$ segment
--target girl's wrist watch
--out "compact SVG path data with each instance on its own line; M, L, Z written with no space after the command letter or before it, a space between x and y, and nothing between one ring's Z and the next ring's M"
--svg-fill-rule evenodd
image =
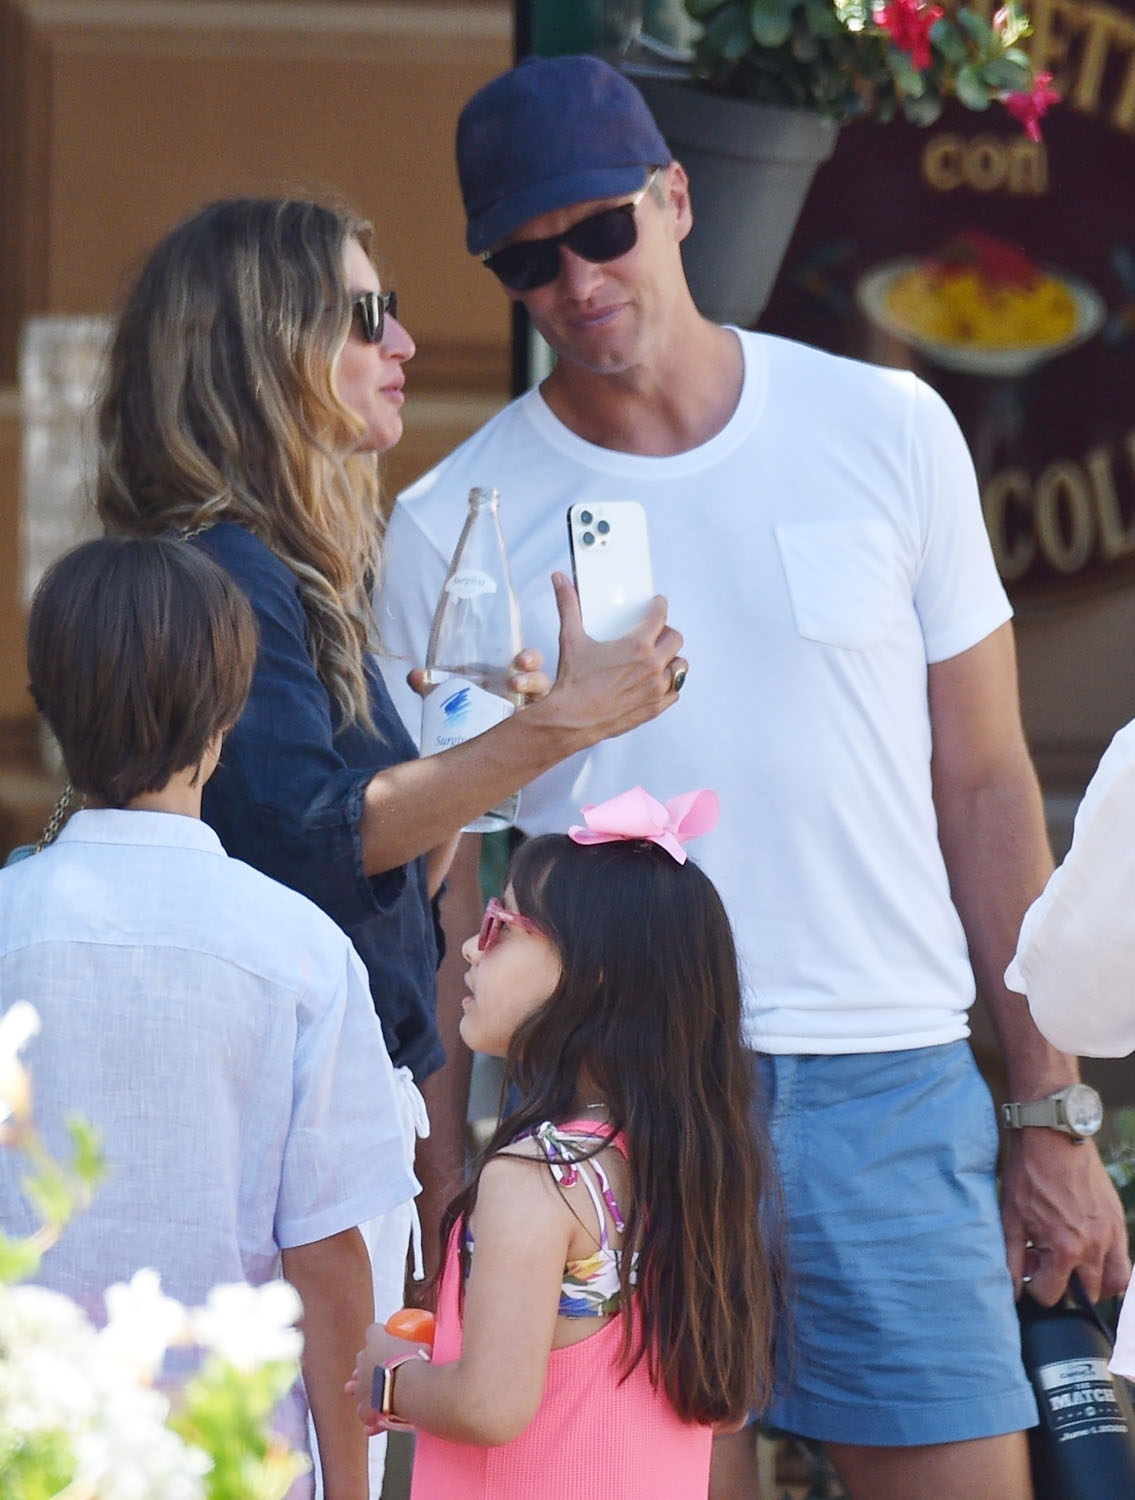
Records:
M372 1384L371 1405L381 1416L388 1427L403 1429L411 1429L413 1424L396 1416L393 1409L394 1374L402 1364L417 1359L428 1361L430 1355L423 1349L419 1348L411 1352L396 1354L375 1368Z
M1005 1126L1011 1130L1040 1125L1069 1135L1076 1143L1086 1140L1098 1133L1103 1121L1103 1105L1099 1094L1093 1087L1083 1083L1074 1083L1038 1101L1005 1103L1002 1107L1002 1118Z

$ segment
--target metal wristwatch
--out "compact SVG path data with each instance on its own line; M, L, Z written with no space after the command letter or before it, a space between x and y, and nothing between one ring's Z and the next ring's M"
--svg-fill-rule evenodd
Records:
M1103 1105L1099 1093L1088 1084L1074 1083L1039 1101L1005 1103L1002 1107L1003 1124L1010 1129L1038 1126L1057 1130L1068 1135L1078 1142L1091 1138L1099 1131L1103 1120Z

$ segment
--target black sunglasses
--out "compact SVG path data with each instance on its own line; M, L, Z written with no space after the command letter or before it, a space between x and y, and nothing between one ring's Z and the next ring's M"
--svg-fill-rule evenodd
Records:
M628 202L600 211L581 220L559 235L541 239L524 240L481 255L482 262L512 291L525 292L550 284L560 274L560 245L565 245L583 259L593 263L605 263L627 254L637 242L636 210L650 188L660 168L653 168L644 186Z
M364 341L373 344L379 344L384 337L386 316L398 319L398 302L396 290L385 292L364 292L352 300L353 317Z

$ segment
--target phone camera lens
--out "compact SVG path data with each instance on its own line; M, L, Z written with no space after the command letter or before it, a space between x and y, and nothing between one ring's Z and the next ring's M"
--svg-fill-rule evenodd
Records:
M597 523L596 530L601 535L607 535L610 530L610 524L605 520L601 520Z
M582 536L582 541L584 545L589 547L593 545L595 541L595 537L593 533L589 531L585 531Z
M579 513L580 523L585 526L590 526L593 520L592 513L588 510L584 510Z

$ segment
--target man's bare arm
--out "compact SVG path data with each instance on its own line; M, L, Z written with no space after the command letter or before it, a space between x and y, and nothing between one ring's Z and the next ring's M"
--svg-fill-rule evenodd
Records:
M374 1316L370 1260L359 1229L352 1228L325 1239L282 1251L283 1275L296 1289L303 1302L304 1351L301 1369L318 1440L325 1500L368 1500L367 1435L358 1418L356 1405L343 1389L354 1368L354 1357Z
M1019 1100L1040 1099L1079 1077L1077 1060L1053 1048L1036 1029L1023 998L1005 989L1003 973L1013 953L1024 912L1043 887L1052 867L1039 789L1026 746L1019 716L1015 651L1011 626L1005 625L964 653L929 667L929 699L933 736L932 775L941 844L980 991L986 997L1005 1058L1010 1095ZM1026 1244L1035 1246L1032 1291L1045 1304L1058 1300L1073 1269L1078 1269L1090 1297L1123 1291L1129 1274L1122 1210L1093 1143L1077 1144L1054 1130L1032 1128L1013 1133L1008 1143L1002 1186L1002 1208L1009 1266L1018 1290L1026 1265Z

